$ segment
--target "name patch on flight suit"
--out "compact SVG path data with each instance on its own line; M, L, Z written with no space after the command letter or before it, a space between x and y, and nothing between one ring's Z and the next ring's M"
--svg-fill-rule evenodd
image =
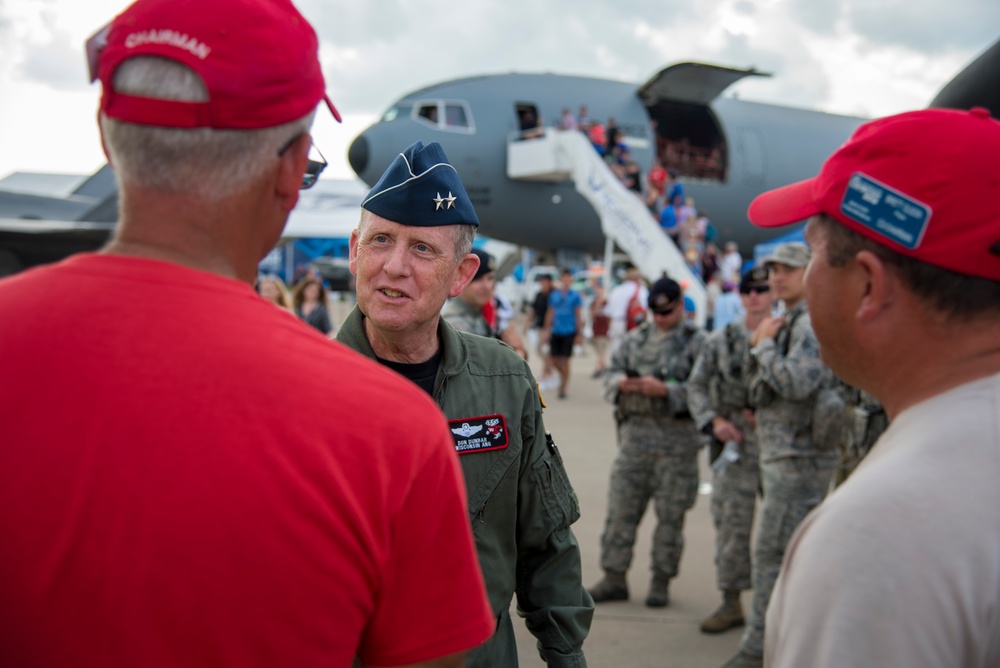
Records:
M449 425L455 444L456 451L460 455L491 450L508 448L509 442L509 437L505 420L501 414L478 417L450 420Z

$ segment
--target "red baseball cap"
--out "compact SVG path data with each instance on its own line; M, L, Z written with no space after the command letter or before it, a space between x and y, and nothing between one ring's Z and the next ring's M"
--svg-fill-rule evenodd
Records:
M128 123L179 128L258 129L288 123L313 111L321 100L325 101L338 123L342 119L327 95L318 56L318 40L312 27L289 0L137 0L87 42L92 81L98 78L102 81L101 110L108 116ZM177 61L199 74L208 89L209 102L185 102L134 96L115 92L112 85L114 73L123 60L136 56L157 56Z
M747 213L751 222L760 227L773 227L799 222L822 212L853 230L901 254L960 274L1000 280L1000 123L981 107L968 110L931 109L909 112L872 121L859 127L843 146L827 160L816 177L763 193L752 202Z

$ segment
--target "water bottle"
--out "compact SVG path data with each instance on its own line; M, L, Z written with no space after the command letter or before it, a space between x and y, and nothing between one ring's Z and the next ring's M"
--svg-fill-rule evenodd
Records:
M721 453L713 464L713 469L716 475L721 475L725 470L729 464L739 461L740 457L739 445L735 440L730 440L725 443Z

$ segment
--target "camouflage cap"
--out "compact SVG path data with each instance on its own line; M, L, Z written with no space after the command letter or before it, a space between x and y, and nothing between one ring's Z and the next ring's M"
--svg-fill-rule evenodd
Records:
M780 245L776 247L770 256L763 261L763 265L779 264L792 267L805 267L809 262L811 254L809 247L805 244L800 242L788 242Z

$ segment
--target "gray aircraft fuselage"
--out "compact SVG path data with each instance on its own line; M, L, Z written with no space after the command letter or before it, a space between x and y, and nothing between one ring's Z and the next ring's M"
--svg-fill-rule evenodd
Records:
M597 214L569 181L521 181L507 175L507 144L517 138L524 112L531 109L548 128L557 123L564 107L576 112L581 104L588 106L590 117L602 123L615 117L644 176L651 164L655 148L687 142L696 147L718 148L723 168L706 177L681 174L680 182L717 229L719 240L736 240L746 255L752 246L778 233L752 227L744 215L751 199L762 191L815 175L823 161L863 119L840 116L719 97L734 81L761 73L694 63L684 63L666 68L642 86L594 78L540 74L491 75L454 80L412 92L395 103L380 120L355 139L348 156L354 171L371 186L398 152L416 140L440 142L459 171L481 219L483 235L541 250L569 249L600 253L605 243ZM117 191L110 169L105 165L67 196L38 196L0 190L0 276L103 245L117 220ZM964 108L979 104L1000 117L1000 44L999 40L943 87L930 106ZM320 206L312 215L313 223L335 219ZM440 124L420 115L432 105L440 114ZM309 234L323 234L314 223Z
M533 108L548 128L559 122L563 107L575 112L581 104L587 105L590 118L605 123L613 117L644 177L652 163L657 142L684 142L707 149L718 146L725 167L720 179L680 175L686 194L708 216L721 241L736 240L745 251L778 233L753 227L745 218L749 202L763 191L815 175L822 163L864 119L717 97L734 80L755 73L688 63L680 78L670 67L640 90L633 84L600 79L550 74L506 74L459 79L424 88L404 96L377 122L356 138L349 151L349 161L361 179L372 186L393 158L413 141L439 141L459 173L476 209L484 235L539 250L571 249L600 254L605 242L597 213L570 182L532 182L507 177L507 144L519 139L519 109ZM419 113L436 102L440 117L450 109L461 108L465 124L433 123Z

